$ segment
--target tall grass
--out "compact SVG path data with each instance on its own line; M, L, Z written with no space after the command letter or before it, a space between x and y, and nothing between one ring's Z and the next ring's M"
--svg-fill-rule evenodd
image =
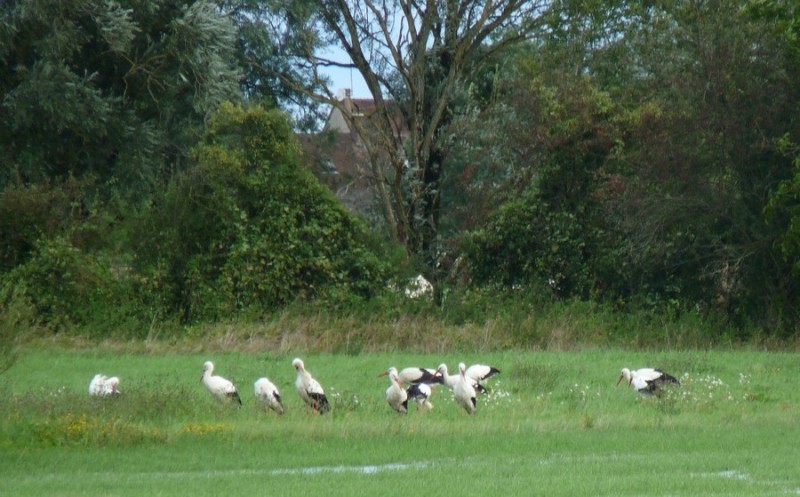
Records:
M642 350L727 348L757 348L771 350L795 350L800 343L796 340L779 340L771 336L752 334L743 342L693 313L667 319L651 312L619 313L609 308L584 302L560 302L534 306L523 301L513 307L501 298L493 308L491 299L481 297L483 313L459 311L473 301L446 302L441 309L434 307L432 302L414 302L416 312L390 313L377 309L374 315L369 313L370 307L334 312L324 309L298 311L291 308L259 320L240 322L226 322L164 329L155 321L146 340L111 337L100 339L74 333L52 334L22 333L1 341L0 363L13 364L16 346L41 347L59 346L74 349L93 349L99 346L121 353L189 353L227 351L281 355L329 353L351 355L366 353L412 352L419 354L444 354L455 349L485 353L509 350L536 350L563 351L597 347Z
M419 353L444 353L451 350L499 351L510 349L539 350L572 350L584 347L619 347L639 349L731 347L746 346L774 349L797 349L799 336L781 338L763 330L735 328L699 311L668 315L646 310L618 311L613 306L582 301L552 301L531 290L506 290L471 289L447 294L439 304L427 298L411 299L391 292L367 301L359 300L340 305L300 302L266 316L247 315L236 321L182 325L173 320L161 320L156 314L145 328L131 333L125 330L98 338L95 331L78 328L66 330L56 335L43 330L0 327L0 368L14 361L14 345L30 343L58 343L70 347L93 347L100 343L118 350L136 352L221 350L249 352L268 351L288 355L295 352L350 354L407 351Z

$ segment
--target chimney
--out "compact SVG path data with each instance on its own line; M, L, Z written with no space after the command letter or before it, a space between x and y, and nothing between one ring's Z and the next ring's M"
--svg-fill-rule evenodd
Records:
M352 110L351 89L347 87L344 91L344 106L348 114L352 114L353 108Z

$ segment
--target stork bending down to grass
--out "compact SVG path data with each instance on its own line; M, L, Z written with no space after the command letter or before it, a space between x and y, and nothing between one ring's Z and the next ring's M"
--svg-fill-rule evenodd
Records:
M412 385L421 383L430 384L443 384L443 379L442 378L435 369L422 368L418 367L408 367L401 370L398 374L398 378L401 386Z
M429 399L433 393L430 385L426 383L414 383L406 391L408 397L414 400L417 405L417 409L432 410L433 406Z
M414 367L407 367L400 371L398 376L401 387L407 387L406 392L409 399L413 399L416 404L418 409L429 410L433 408L430 398L433 392L433 388L440 384L445 384L444 378L437 369Z
M254 391L256 398L269 408L279 414L284 414L284 408L280 394L276 386L266 377L261 377L254 384Z
M297 372L297 377L295 385L299 395L307 406L320 413L327 413L330 409L330 405L322 387L319 383L310 373L306 371L304 363L301 359L295 358L292 363Z
M624 378L628 385L636 390L642 395L648 395L656 393L666 384L671 384L680 385L680 382L673 376L658 369L650 368L643 368L631 371L627 368L623 368L617 382L617 386Z
M220 376L213 375L214 365L211 361L205 361L203 368L203 373L201 380L212 396L221 402L228 401L237 404L240 408L242 403L235 385L230 381Z
M476 390L486 394L489 391L483 386L483 382L496 374L500 374L500 370L492 366L480 364L476 364L468 367L465 372L465 376L474 380L477 384Z
M96 374L91 381L88 388L90 395L104 397L115 396L121 393L118 388L120 380L117 376L109 378L102 374Z

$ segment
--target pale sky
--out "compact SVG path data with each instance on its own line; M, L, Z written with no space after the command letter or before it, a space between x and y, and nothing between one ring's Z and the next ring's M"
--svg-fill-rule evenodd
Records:
M336 96L345 89L349 87L352 91L350 95L354 98L372 98L364 80L356 69L331 67L329 68L321 69L321 72L329 76L332 81L332 90ZM325 53L324 57L340 62L349 63L350 59L342 49L332 49L327 53Z
M349 87L352 91L350 95L354 98L370 98L371 96L364 80L356 69L336 68L330 68L322 71L332 79L332 89L337 95L345 89Z

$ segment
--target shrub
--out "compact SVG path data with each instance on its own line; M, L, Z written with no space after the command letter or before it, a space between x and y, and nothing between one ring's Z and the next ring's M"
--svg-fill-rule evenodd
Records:
M129 335L145 328L144 324L148 319L148 313L142 312L141 301L136 294L133 276L121 264L98 253L90 253L79 249L64 236L57 236L52 239L42 239L37 242L27 262L0 276L0 324L4 329L17 330L37 328L53 332L90 330L90 334L95 336L120 335Z
M228 103L209 123L205 138L194 151L195 167L177 177L164 195L156 200L135 231L134 244L137 248L137 268L145 275L149 290L157 296L167 312L176 313L188 322L218 320L244 311L259 313L293 302L341 292L367 296L379 287L384 270L383 264L371 248L366 229L301 165L299 148L285 115L278 111L255 107L248 110Z

